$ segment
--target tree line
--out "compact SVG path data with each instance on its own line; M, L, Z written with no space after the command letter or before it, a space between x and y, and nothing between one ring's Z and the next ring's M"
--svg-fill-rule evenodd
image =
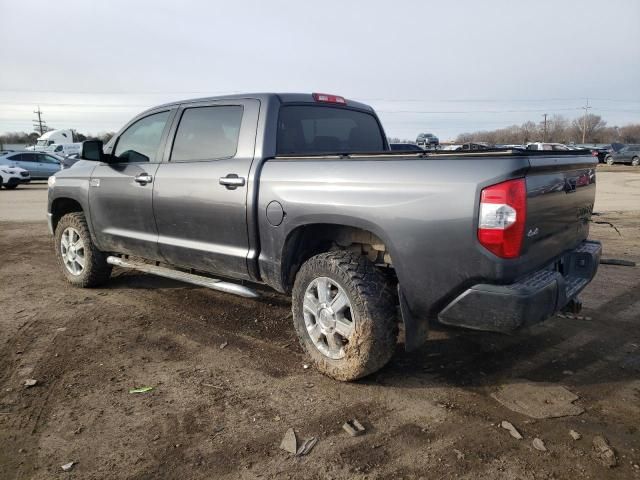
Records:
M584 143L588 144L603 143L640 143L640 123L626 125L622 127L614 126L608 126L606 121L600 115L590 114L585 117L583 116L571 120L561 115L553 115L548 118L545 125L544 121L538 122L528 121L520 125L515 125L494 130L479 131L459 134L456 139L456 143L477 142L486 142L492 144L525 144L529 142L548 142L569 144L574 143Z

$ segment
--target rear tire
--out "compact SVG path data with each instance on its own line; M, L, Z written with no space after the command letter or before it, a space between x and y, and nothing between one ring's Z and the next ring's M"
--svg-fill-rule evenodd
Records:
M608 165L613 165L614 163L613 157L609 156L605 158L605 163Z
M67 281L75 286L85 288L97 287L105 283L110 277L112 266L106 262L106 255L94 246L85 217L82 212L74 212L65 215L60 219L56 227L54 239L56 257L64 275Z
M394 291L377 267L365 257L346 251L334 251L316 255L304 263L297 274L292 294L292 309L294 323L301 345L319 371L337 380L349 381L364 377L382 368L391 358L395 350L398 332ZM341 309L344 313L338 313L337 303L345 304L348 299L348 306ZM328 286L325 294L321 295L319 287L324 284ZM348 335L342 336L344 325L348 325ZM314 312L313 305L318 305Z
M638 156L634 157L633 158L631 164L633 166L639 166L640 164L640 157L636 157Z
M10 185L4 185L4 188L7 189L12 190L17 188L18 186L18 184L14 184Z

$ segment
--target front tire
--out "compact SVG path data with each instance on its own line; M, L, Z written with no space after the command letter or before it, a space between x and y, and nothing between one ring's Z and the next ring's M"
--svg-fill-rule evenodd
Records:
M82 212L75 212L64 215L58 222L55 232L55 251L58 262L67 281L75 286L85 288L97 287L103 284L109 279L112 268L106 261L106 255L95 247L92 241L85 217Z
M611 156L607 156L609 157L606 157L605 161L607 165L612 165L614 164L614 160Z
M301 345L319 371L337 380L349 381L364 377L382 368L391 358L395 350L398 331L394 291L377 267L365 257L346 251L334 251L316 255L303 264L296 277L292 294L292 309L294 323Z
M18 186L18 184L14 184L10 185L4 185L4 188L7 189L12 190L17 188Z
M636 157L638 156L634 157L633 158L631 164L633 166L639 166L640 164L640 157Z

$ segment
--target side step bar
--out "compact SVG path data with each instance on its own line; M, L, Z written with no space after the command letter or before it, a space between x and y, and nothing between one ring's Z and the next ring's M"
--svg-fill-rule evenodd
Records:
M109 256L106 260L108 264L124 268L128 268L163 277L196 285L233 294L248 298L256 298L260 296L258 292L253 289L240 285L216 279L162 267L140 262L129 261L119 257Z

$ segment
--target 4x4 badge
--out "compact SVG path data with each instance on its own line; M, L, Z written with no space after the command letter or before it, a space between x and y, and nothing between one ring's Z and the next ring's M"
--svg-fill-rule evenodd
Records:
M538 227L529 230L526 236L530 238L535 236L538 235L539 231Z

